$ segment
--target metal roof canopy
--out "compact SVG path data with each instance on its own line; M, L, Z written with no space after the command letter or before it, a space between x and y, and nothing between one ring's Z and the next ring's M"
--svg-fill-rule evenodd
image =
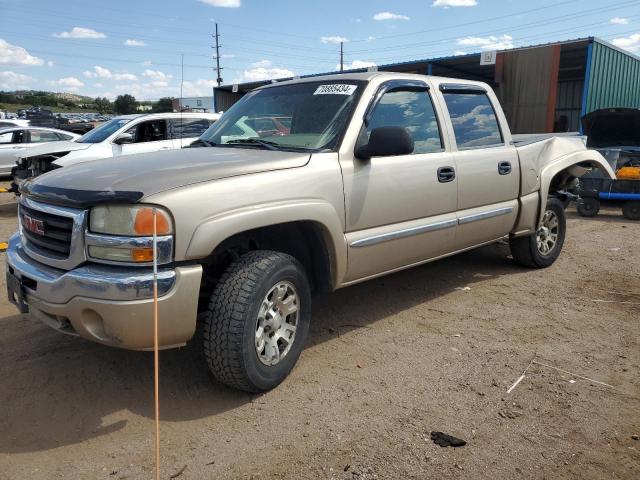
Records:
M494 84L494 65L480 65L480 52L461 55L427 58L381 65L377 67L378 71L392 71L397 72L427 74L453 77L457 76L474 77L469 79L484 81L490 84ZM213 90L232 92L235 86L239 94L244 94L258 87L268 84L298 78L305 78L344 73L366 72L367 68L346 70L342 72L336 71L282 78L277 80L265 80L242 83L235 85L230 84L217 87ZM563 57L565 52L574 51L577 58L590 41L606 42L591 37L529 46L503 50L497 52L516 51L555 45L562 45Z

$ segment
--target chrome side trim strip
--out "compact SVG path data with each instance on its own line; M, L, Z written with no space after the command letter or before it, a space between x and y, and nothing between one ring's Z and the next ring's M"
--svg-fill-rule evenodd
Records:
M457 225L457 219L452 219L414 227L364 238L350 243L351 248L356 248L370 246L389 241L429 232L453 227Z
M389 241L416 235L424 233L453 227L459 224L465 224L485 219L512 213L515 209L512 207L505 207L470 215L463 216L458 219L447 220L405 229L364 238L350 243L350 247L355 248L370 246Z
M513 212L514 208L512 207L505 207L497 209L465 216L459 218L458 223L462 225L468 223L494 217L508 214Z

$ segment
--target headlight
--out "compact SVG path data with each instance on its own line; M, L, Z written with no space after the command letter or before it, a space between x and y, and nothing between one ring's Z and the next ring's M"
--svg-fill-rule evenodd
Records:
M173 225L169 213L161 208L147 205L110 205L94 207L90 212L89 231L86 235L86 242L88 249L88 256L92 259L109 263L117 262L134 263L149 263L153 261L154 209L156 214L155 218L156 230L158 241L158 264L168 263L172 260L173 246Z
M154 208L156 212L156 223L157 235L167 235L173 233L173 228L171 218L169 214L161 208L142 205L112 205L94 207L90 213L90 231L112 235L139 236L149 236L153 235L154 220L153 215Z

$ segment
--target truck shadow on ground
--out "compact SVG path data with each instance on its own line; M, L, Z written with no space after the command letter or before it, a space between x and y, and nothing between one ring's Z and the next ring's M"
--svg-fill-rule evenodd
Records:
M126 410L143 417L143 421L153 418L153 356L147 352L131 352L104 347L73 337L66 337L31 319L16 315L2 320L11 333L0 336L0 374L3 378L0 394L0 432L0 452L7 453L38 451L81 442L117 431L125 427L132 417L122 411ZM329 341L349 330L369 326L380 320L463 287L502 276L527 272L508 259L508 245L496 244L447 259L405 271L315 298L313 322L307 346ZM213 416L242 406L256 397L224 387L212 380L208 373L197 342L191 342L187 347L160 353L162 418L164 422L181 422Z

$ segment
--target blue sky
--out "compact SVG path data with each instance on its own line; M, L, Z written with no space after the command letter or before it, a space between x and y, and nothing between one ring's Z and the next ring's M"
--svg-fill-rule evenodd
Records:
M216 76L212 69L214 22L219 23L224 84L336 70L339 60L339 41L344 41L346 68L416 59L514 47L596 35L640 55L640 0L408 0L184 0L168 2L155 0L0 0L0 90L28 88L112 97L129 92L139 99L156 99L162 96L180 96L181 54L184 54L184 96L210 95Z

